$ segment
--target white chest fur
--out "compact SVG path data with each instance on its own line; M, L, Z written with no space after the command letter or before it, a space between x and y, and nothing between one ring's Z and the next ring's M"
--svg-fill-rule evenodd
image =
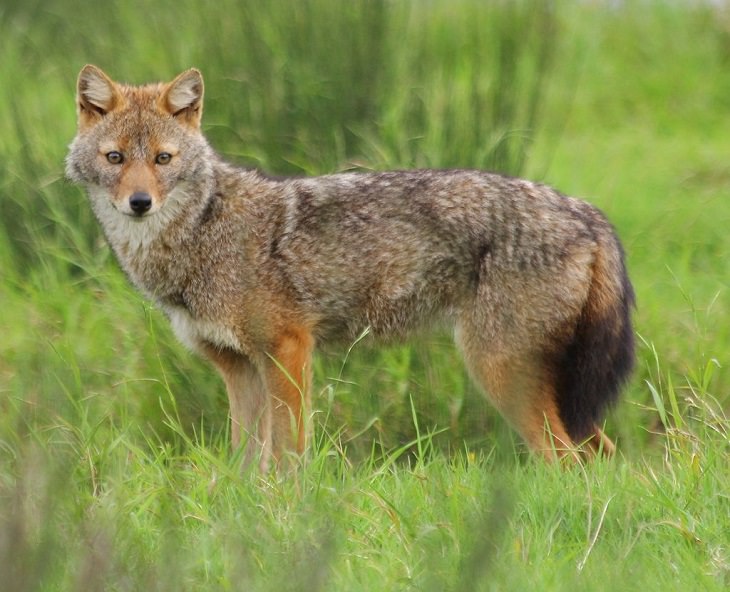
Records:
M174 332L180 341L190 349L198 350L204 342L217 347L228 348L241 351L241 344L231 328L219 322L194 318L184 307L169 306L166 310Z

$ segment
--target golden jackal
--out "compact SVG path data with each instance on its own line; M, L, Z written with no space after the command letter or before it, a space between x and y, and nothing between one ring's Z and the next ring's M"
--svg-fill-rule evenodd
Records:
M614 447L598 425L630 372L635 357L630 315L634 295L624 265L622 249L610 224L595 207L532 182L474 170L420 170L400 172L334 174L320 177L275 179L225 163L213 151L200 131L204 85L200 72L192 68L168 83L136 87L115 83L97 67L87 65L78 77L78 131L67 158L67 176L87 188L91 203L110 244L131 281L164 309L179 339L217 366L227 384L234 447L245 441L264 471L286 451L304 451L312 352L316 343L353 340L367 327L377 338L403 338L422 327L445 322L451 326L472 378L532 449L549 459L583 445L608 452Z

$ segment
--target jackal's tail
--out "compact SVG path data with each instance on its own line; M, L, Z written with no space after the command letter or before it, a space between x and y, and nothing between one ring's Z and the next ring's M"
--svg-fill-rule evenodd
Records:
M634 292L626 271L623 249L609 225L601 221L594 229L599 242L593 266L592 280L587 299L571 341L564 350L556 364L557 394L559 414L568 433L574 442L579 443L596 434L597 425L601 422L608 407L615 402L634 365L634 336L631 324L631 311L635 302Z

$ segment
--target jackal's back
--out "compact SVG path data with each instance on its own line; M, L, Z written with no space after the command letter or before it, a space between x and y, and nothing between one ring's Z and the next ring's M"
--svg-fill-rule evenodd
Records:
M604 220L599 212L587 204L560 194L550 188L522 180L471 170L421 170L400 172L335 175L287 181L286 198L272 231L271 257L289 279L299 299L322 318L323 330L351 337L365 326L384 336L404 334L423 322L449 316L477 295L479 284L492 284L494 297L500 301L534 300L537 292L544 291L544 302L532 304L553 309L552 294L556 293L556 274L569 274L567 279L581 286L561 286L561 290L587 291L585 269L572 270L590 258L595 246L593 220ZM525 295L516 294L527 286Z

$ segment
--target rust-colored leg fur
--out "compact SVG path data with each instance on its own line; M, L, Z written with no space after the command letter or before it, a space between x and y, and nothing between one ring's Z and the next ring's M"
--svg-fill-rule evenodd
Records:
M599 426L594 424L594 432L586 443L589 452L595 455L601 454L606 457L612 457L615 453L615 445L611 439L607 436Z
M549 461L567 456L574 456L575 446L567 432L559 415L554 391L547 373L539 363L529 361L531 356L511 357L479 355L475 352L465 351L465 357L473 378L482 388L492 403L523 438L531 450L540 454Z
M538 360L539 354L528 354L505 356L484 354L479 348L464 349L464 356L473 378L482 389L495 407L522 437L531 450L542 455L548 462L557 459L570 462L595 456L600 453L609 457L615 452L615 445L598 426L594 425L593 432L585 442L574 442L568 433L559 413L556 394L551 375Z
M266 383L272 398L273 455L278 461L284 452L293 451L302 454L306 446L307 426L307 415L310 407L311 359L314 342L310 332L303 328L288 327L274 342L267 365Z
M303 453L306 445L306 418L310 406L309 387L311 380L311 356L314 344L310 331L289 327L279 335L273 344L267 358L257 365L246 356L229 349L208 348L206 353L219 370L226 384L230 407L232 442L234 449L243 443L247 444L246 456L249 461L257 459L262 471L267 471L272 460L278 463L286 452Z

